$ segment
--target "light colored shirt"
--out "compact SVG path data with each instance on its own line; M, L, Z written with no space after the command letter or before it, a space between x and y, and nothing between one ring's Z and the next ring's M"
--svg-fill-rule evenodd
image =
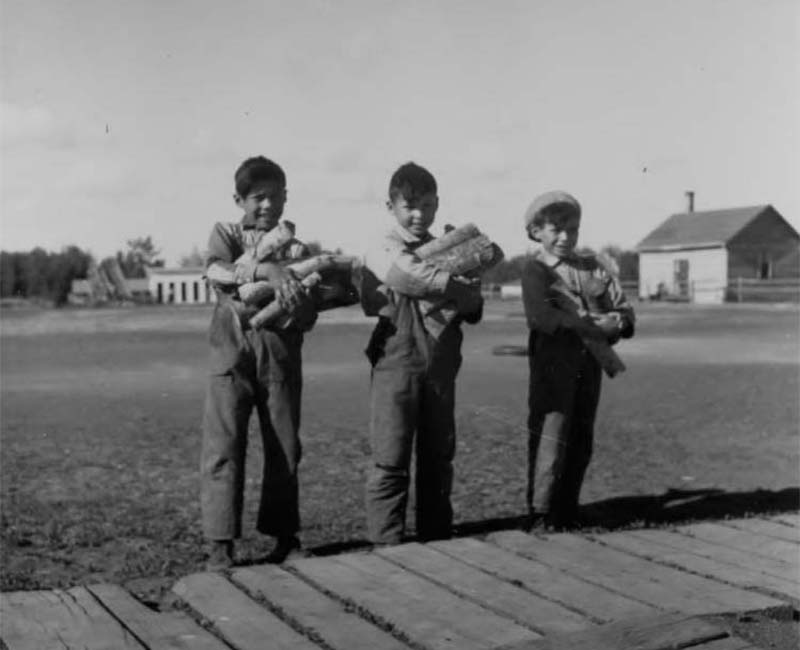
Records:
M397 294L417 300L424 328L436 338L458 314L452 302L446 302L445 293L450 275L433 264L417 257L413 252L417 248L435 238L429 234L423 238L417 237L397 224L393 229L364 255L361 286L361 300L364 313L369 316L382 316L392 319L394 315Z
M206 276L217 289L232 291L236 286L248 282L253 282L258 262L278 262L303 258L308 256L308 250L305 244L293 238L288 245L272 254L265 260L255 260L252 254L260 239L268 232L248 226L242 222L217 222L213 228L209 240L206 259ZM248 253L245 259L239 261L244 253Z

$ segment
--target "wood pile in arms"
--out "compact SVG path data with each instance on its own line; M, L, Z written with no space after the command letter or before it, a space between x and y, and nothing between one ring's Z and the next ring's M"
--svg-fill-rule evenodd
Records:
M414 252L419 259L432 263L440 269L456 276L464 276L468 278L480 278L480 275L500 262L504 256L502 249L494 243L473 224L469 223L450 230L440 237L418 247ZM449 301L445 300L438 303L427 311L426 315L432 314L445 306Z
M440 237L417 248L414 252L418 258L432 263L442 270L454 275L472 275L478 277L484 272L498 263L504 258L504 252L485 235L471 222L465 225L451 230Z
M354 258L335 254L322 254L305 259L294 261L286 265L298 278L313 301L318 312L354 304L358 302L358 294L352 282L351 274L355 263ZM281 327L288 323L288 315L277 301L273 300L267 304L249 320L250 326L255 329L271 325ZM266 295L266 288L257 290ZM270 285L266 283L251 283Z
M610 378L627 369L625 365L611 345L606 340L593 338L578 334L582 342ZM571 314L578 318L585 319L585 313L578 307L566 288L557 283L550 286L555 292L555 301L558 308Z

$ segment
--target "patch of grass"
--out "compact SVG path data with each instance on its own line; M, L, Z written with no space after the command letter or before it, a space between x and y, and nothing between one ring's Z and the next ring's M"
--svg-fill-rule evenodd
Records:
M101 581L128 584L138 596L151 601L177 577L203 568L205 556L199 523L198 480L201 411L204 389L208 309L150 309L83 312L57 317L81 323L76 327L35 325L49 314L16 315L10 331L3 313L0 460L2 590L63 587ZM629 372L605 383L596 430L595 452L581 499L602 526L660 525L679 520L785 509L797 505L798 339L797 310L641 306L637 338L619 347ZM301 506L303 546L323 551L359 547L365 538L363 487L370 454L367 435L369 370L363 353L370 325L353 322L318 326L307 338L302 426ZM505 303L474 328L465 326L464 363L459 379L457 401L458 446L453 500L457 534L472 534L518 525L524 512L527 441L527 363L524 357L492 355L496 345L523 345L527 335L523 319L507 315L518 308ZM245 562L264 556L273 543L254 532L261 467L260 434L252 420L246 485L244 535L236 554ZM669 352L681 346L680 359Z

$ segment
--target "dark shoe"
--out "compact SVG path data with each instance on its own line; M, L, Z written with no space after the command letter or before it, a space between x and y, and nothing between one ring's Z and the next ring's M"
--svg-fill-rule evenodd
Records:
M307 555L301 551L301 545L299 540L296 536L278 537L275 546L265 559L266 563L277 564L282 563L288 559L296 559Z
M554 531L556 527L550 514L549 513L531 512L528 517L524 529L525 531L531 533L549 533Z
M233 567L233 540L215 540L210 543L209 557L206 564L206 571L219 571Z

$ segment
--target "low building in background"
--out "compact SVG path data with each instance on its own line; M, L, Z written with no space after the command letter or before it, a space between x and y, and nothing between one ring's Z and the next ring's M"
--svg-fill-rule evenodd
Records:
M771 282L777 288L780 280L795 281L800 277L800 235L773 206L767 205L694 212L693 192L687 192L688 204L686 212L672 215L642 240L636 248L639 254L639 297L643 299L671 299L713 304L742 298L743 290L758 284L763 290Z
M161 268L147 268L148 275L147 279L149 291L153 302L159 304L185 304L212 303L216 301L216 295L204 277L205 270L203 267Z

